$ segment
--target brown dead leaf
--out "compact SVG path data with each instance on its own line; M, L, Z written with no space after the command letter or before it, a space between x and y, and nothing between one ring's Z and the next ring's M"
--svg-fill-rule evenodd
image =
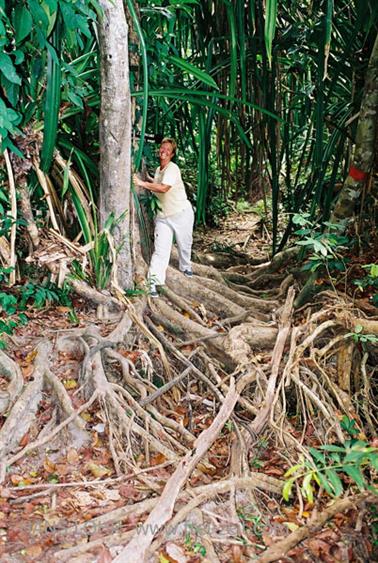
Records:
M48 524L50 526L55 526L60 522L60 518L58 514L54 511L52 510L48 512L43 514L44 521L45 520Z
M66 476L69 472L70 474L70 469L68 465L64 463L58 463L60 464L56 464L56 471L57 475L62 476Z
M325 556L323 555L329 556L331 547L332 547L329 543L323 540L317 538L313 538L308 541L308 547L313 554L317 557L321 559Z
M108 468L90 461L86 466L87 470L89 470L95 478L100 478L110 474L111 470Z
M37 355L37 349L32 350L34 351L29 352L25 358L24 362L27 363L32 363L36 357Z
M101 490L93 491L92 495L96 498L100 498L102 502L99 504L105 504L109 502L115 502L121 499L120 492L116 489L104 489L106 490Z
M268 475L275 476L282 476L284 472L283 469L276 467L264 467L264 473Z
M25 551L26 555L34 559L39 558L43 551L41 544L35 544L26 548Z
M27 431L21 439L19 443L19 444L21 447L25 447L29 442L30 438L30 433L28 432Z
M165 462L167 459L163 454L159 453L151 456L150 461L150 465L153 466L159 465Z
M207 462L201 462L197 464L197 469L206 475L210 475L212 476L216 474L216 467Z
M11 477L12 484L16 486L21 486L28 485L32 484L33 481L27 477L17 474L13 474Z
M72 448L70 448L67 453L67 462L70 464L75 464L79 462L80 458L80 457L76 449Z
M67 313L71 311L72 310L68 307L64 306L57 306L56 309L56 311L63 313Z
M101 438L97 432L93 432L92 437L92 447L94 448L98 448L102 446L103 444L103 442Z
M26 380L30 378L34 370L34 368L33 364L28 364L26 365L22 365L21 368L24 379Z
M44 461L43 466L46 472L49 473L54 473L56 470L56 464L46 457Z
M73 493L78 503L81 507L88 506L94 503L94 499L92 497L89 492L83 491L75 491L77 492Z
M119 492L120 494L123 498L136 500L139 499L141 493L140 492L132 483L122 483L119 488Z

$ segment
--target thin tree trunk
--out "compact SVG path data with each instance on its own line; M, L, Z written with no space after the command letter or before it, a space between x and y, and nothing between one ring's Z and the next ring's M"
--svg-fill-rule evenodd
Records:
M102 228L112 213L117 221L124 214L122 220L118 222L113 235L118 252L117 261L118 283L124 289L133 287L133 268L131 250L130 219L131 200L130 185L131 163L131 104L129 78L128 29L122 0L100 0L100 4L104 12L99 23L101 63L101 101L100 124L100 220Z
M366 76L364 89L356 135L354 156L352 165L334 209L331 221L335 223L351 218L355 210L357 200L359 199L363 188L369 175L372 171L375 154L375 142L378 130L378 34L373 49L370 58Z

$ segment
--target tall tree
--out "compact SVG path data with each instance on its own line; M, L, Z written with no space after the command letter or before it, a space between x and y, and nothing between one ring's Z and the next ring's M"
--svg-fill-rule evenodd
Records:
M101 71L100 147L100 200L99 204L101 227L106 225L109 217L113 216L117 224L114 230L114 239L117 250L117 277L119 285L125 289L133 286L133 271L131 255L130 226L130 212L131 200L130 183L131 161L131 106L129 76L128 37L128 29L122 0L101 0L100 4L103 10L99 23L100 39Z
M357 201L360 197L363 188L367 179L372 172L376 154L376 143L378 131L378 33L373 48L370 58L366 76L363 96L356 135L356 141L353 162L338 199L333 212L333 221L336 222L349 219L353 214L355 210Z

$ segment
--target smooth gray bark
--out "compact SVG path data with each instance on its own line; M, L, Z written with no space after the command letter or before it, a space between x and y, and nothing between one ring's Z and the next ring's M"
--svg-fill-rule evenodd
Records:
M131 288L133 284L133 269L131 249L130 219L131 201L130 181L131 171L131 105L129 76L128 29L122 0L100 0L100 4L103 10L103 15L99 23L100 50L101 56L101 100L100 123L100 201L99 206L101 227L103 227L111 212L117 220L125 212L124 218L118 223L113 235L118 252L117 259L117 276L119 285L124 289Z

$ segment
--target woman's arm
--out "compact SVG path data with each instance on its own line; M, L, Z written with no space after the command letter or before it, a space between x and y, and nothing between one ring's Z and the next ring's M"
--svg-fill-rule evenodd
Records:
M160 184L152 181L145 181L141 180L138 176L134 174L133 179L134 185L142 187L156 193L166 193L171 187L170 185L164 184Z

